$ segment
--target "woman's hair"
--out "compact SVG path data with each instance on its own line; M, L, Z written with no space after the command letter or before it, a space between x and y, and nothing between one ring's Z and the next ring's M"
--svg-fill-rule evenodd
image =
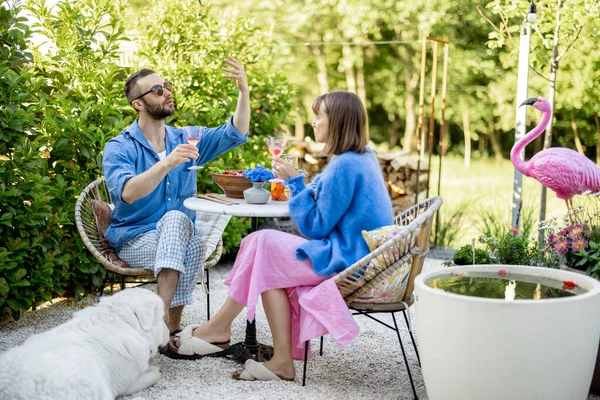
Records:
M349 151L361 154L367 152L368 135L366 130L367 118L365 109L361 101L357 95L353 93L345 91L334 91L322 95L316 98L312 106L313 113L317 114L322 104L324 103L329 122L325 148L326 153L336 155Z

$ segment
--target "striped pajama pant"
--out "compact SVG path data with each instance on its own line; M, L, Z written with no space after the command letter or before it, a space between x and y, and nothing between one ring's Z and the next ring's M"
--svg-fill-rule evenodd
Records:
M187 305L193 302L192 294L205 260L205 245L201 238L195 236L194 225L187 215L179 211L169 211L158 221L156 229L142 234L126 243L118 254L120 258L134 268L141 268L153 271L156 277L163 268L179 271L179 280L170 305L171 308Z

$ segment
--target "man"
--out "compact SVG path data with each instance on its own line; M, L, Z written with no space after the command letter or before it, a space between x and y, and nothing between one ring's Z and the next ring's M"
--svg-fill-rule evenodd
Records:
M181 329L180 322L184 306L192 302L192 294L205 258L203 242L195 235L194 222L196 213L183 207L184 200L196 194L196 170L187 169L194 164L200 165L247 141L250 116L249 88L244 68L233 57L229 57L223 70L226 78L236 80L239 91L239 96L235 114L226 124L216 128L203 128L200 141L197 145L187 144L182 130L165 124L163 119L175 113L175 105L172 95L172 85L149 69L142 69L132 74L126 81L124 92L129 102L138 113L138 119L118 136L108 141L104 148L103 171L114 205L111 223L104 236L116 250L119 257L133 267L153 270L158 282L158 295L163 299L165 306L165 321L172 335Z

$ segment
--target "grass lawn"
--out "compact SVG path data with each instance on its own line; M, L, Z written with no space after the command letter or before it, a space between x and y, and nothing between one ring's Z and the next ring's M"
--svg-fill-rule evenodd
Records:
M440 212L440 230L446 229L449 233L440 237L439 245L457 248L470 242L484 232L483 225L496 224L495 229L499 231L509 230L512 216L512 198L514 174L514 168L509 159L499 163L492 159L472 160L469 168L465 167L461 157L447 156L442 161L441 197L445 200ZM528 218L534 222L532 236L537 237L541 191L542 186L536 180L523 176L523 192L522 221ZM548 190L546 218L565 215L567 209L564 201L557 198L553 191ZM437 156L432 162L432 171L430 187L430 195L436 195L439 178L438 170L439 162ZM461 219L456 217L460 214L465 214Z

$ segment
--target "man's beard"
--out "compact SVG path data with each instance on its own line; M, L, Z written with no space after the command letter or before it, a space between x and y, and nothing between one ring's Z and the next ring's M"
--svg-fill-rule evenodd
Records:
M164 104L159 104L153 105L148 103L144 101L147 113L152 119L157 120L161 120L165 118L174 114L175 106L174 101L172 108Z

